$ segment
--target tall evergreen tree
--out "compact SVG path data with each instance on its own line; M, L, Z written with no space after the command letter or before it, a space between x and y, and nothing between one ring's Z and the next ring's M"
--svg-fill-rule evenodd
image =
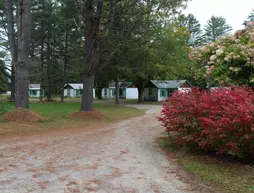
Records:
M229 25L227 23L225 18L221 17L212 16L208 21L207 24L204 29L205 33L204 34L204 38L206 42L211 42L215 41L220 37L226 35L227 35L232 31L232 27Z
M195 17L193 14L189 14L185 19L184 17L184 24L190 33L190 37L188 41L189 46L193 47L200 46L203 41L203 33L201 28L201 24L199 22Z

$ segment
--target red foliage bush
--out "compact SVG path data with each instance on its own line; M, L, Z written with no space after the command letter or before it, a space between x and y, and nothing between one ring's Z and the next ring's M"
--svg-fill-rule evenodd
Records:
M163 104L163 108L161 116L159 119L165 127L169 135L174 136L175 142L179 145L187 146L195 150L215 151L218 154L227 154L234 155L239 157L252 156L254 155L254 93L250 88L244 87L234 87L231 89L216 90L211 92L201 91L195 89L187 93L182 93L176 92L168 101L168 103Z

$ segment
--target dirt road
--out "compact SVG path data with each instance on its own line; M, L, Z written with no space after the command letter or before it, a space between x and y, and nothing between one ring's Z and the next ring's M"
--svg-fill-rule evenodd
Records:
M35 193L48 192L57 193L72 192L125 193L123 192L152 193L187 193L192 192L189 185L178 179L175 164L168 161L164 156L155 146L154 139L162 130L156 118L160 111L161 106L137 106L148 110L145 116L119 122L105 127L87 131L63 132L56 134L26 137L26 138L7 139L0 142L0 192L3 193L37 192Z

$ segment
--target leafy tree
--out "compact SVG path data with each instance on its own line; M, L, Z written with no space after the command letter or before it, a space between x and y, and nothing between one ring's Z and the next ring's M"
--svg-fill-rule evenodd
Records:
M190 33L190 37L188 41L188 45L192 47L200 46L202 44L203 40L203 34L200 23L199 22L195 17L193 14L189 14L185 19L184 17L184 24Z
M228 34L232 31L232 27L226 23L226 19L222 17L220 17L212 16L208 21L206 26L205 24L204 32L205 30L204 37L205 41L208 42L216 41L219 37L226 35L230 35Z
M170 45L163 44L163 38L170 39L182 38L182 36L175 36L175 31L169 29L172 22L177 14L176 9L185 5L186 0L140 0L130 1L108 0L87 0L82 1L64 0L33 0L31 13L32 23L31 42L29 52L30 59L29 70L29 81L32 83L40 83L42 88L46 91L47 99L50 101L53 95L62 94L63 101L63 87L66 82L84 82L84 92L82 106L82 110L91 110L92 106L92 90L95 81L96 87L101 88L111 81L134 81L140 91L140 97L142 94L142 90L145 84L150 78L159 76L164 77L163 66L176 65L178 54L183 53L182 46L183 44L173 40L167 40L168 44L172 44L172 50L167 50ZM15 2L12 9L15 17L16 9L16 3ZM174 52L175 56L168 57L167 52ZM162 45L164 56L158 52L161 48ZM169 31L168 32L167 38L163 28ZM15 19L14 24L14 30L17 23ZM3 23L7 25L6 18ZM172 62L166 62L169 58Z
M83 81L84 85L83 89L84 89L83 93L88 93L82 97L82 102L81 111L91 111L93 101L92 92L94 84L94 76L98 70L98 67L104 62L101 62L101 57L104 56L101 52L101 41L107 42L109 33L114 23L116 17L115 13L118 8L117 4L125 4L127 9L132 10L133 7L139 7L141 10L140 14L145 15L149 18L151 15L146 13L159 14L166 15L173 12L178 8L182 6L185 0L178 0L174 1L162 0L159 1L155 0L141 0L128 2L126 1L119 1L111 0L108 4L104 5L106 1L100 0L96 2L93 0L85 1L84 8L85 8L84 13L85 13L84 17L85 37L85 52L84 74ZM130 15L130 16L131 21L136 19ZM110 55L116 53L113 49L110 54ZM153 27L149 25L145 27Z
M237 31L234 35L223 38L199 48L193 49L192 53L190 54L190 58L199 65L199 69L196 73L197 78L202 79L206 78L208 83L208 84L225 85L232 85L230 84L239 85L246 85L253 86L254 80L254 51L253 47L254 41L253 34L254 28L249 28L243 30Z
M161 35L156 37L155 42L154 53L155 57L155 61L158 68L157 73L157 77L160 79L181 79L189 77L192 70L191 67L191 63L189 59L188 54L190 52L190 48L186 42L187 42L189 38L189 34L185 27L181 27L178 22L170 24L172 25L162 31Z
M247 22L252 21L254 21L254 9L253 9L250 14L244 22L243 25L247 26Z
M120 20L116 19L111 31L109 42L107 46L110 50L117 46L119 41L121 45L117 50L112 58L108 62L103 69L104 75L101 79L105 79L105 74L109 75L108 80L131 81L137 86L139 95L139 102L142 102L143 98L143 93L144 87L148 81L154 78L158 78L162 79L187 77L190 69L189 65L188 52L189 48L187 42L189 38L189 34L185 27L181 27L179 21L175 22L169 21L163 17L169 17L165 14L156 14L154 15L148 12L145 14L138 14L146 9L146 6L140 7L142 6L134 7L129 11L132 13L124 12L124 13ZM124 33L125 37L122 37L122 33L123 29L129 29L129 31ZM171 15L173 21L175 20L173 17L179 18L177 13ZM134 17L135 14L135 20L128 19L130 16Z

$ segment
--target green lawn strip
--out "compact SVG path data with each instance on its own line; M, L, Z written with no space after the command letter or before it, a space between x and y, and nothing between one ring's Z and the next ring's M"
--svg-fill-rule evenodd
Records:
M4 101L8 100L9 95L4 94L0 94L0 101Z
M120 99L120 104L144 104L147 105L145 104L150 105L161 105L161 102L153 101L144 101L140 103L138 101L138 99ZM99 102L102 101L102 102L105 101L112 103L115 103L115 99L104 99L100 100L95 100Z
M210 158L205 155L200 155L188 152L188 151L174 147L169 144L165 143L165 141L159 140L158 142L163 149L170 152L175 152L177 156L179 163L184 170L189 173L199 177L205 184L220 188L223 192L230 193L254 193L254 165L246 165L238 163L222 162L214 158Z
M31 132L42 132L53 129L72 128L83 127L103 123L110 123L118 120L131 118L134 117L144 115L144 111L135 108L129 107L112 105L108 104L94 104L94 108L104 113L108 117L104 120L87 120L71 119L70 116L71 114L80 110L80 103L76 102L70 103L42 103L44 104L36 103L30 103L30 108L32 111L37 113L46 119L37 123L19 123L7 122L3 120L0 120L0 137L9 134L15 134L20 135L25 134ZM0 109L2 106L4 113L15 108L14 103L6 102L0 102Z

